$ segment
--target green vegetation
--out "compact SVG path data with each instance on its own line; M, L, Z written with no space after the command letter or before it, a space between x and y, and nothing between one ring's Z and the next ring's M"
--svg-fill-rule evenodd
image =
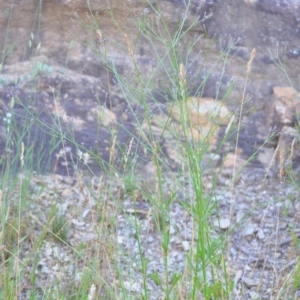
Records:
M145 2L152 12L132 17L137 34L135 40L130 40L126 28L120 28L113 9L105 11L124 40L116 42L109 32L102 32L93 11L89 11L89 23L75 16L74 21L89 30L94 39L73 41L79 42L93 51L99 63L107 72L107 82L101 82L108 93L108 107L112 108L110 77L114 80L135 126L131 133L121 122L108 122L105 127L110 129L107 160L93 148L86 147L78 142L71 127L65 130L60 112L60 89L52 88L54 112L35 109L38 98L22 102L18 94L18 85L25 81L37 82L40 76L52 73L56 69L44 62L38 62L30 75L20 77L10 92L10 101L1 116L6 126L6 140L0 160L1 173L0 190L0 299L50 299L234 299L235 275L230 269L229 251L231 234L240 224L216 232L213 217L220 223L219 196L216 191L223 163L217 169L215 162L225 144L230 144L230 150L237 158L237 148L244 105L247 100L244 90L240 107L225 127L224 135L215 147L210 146L218 128L212 125L201 139L194 135L194 126L188 112L188 101L191 96L201 97L208 80L214 69L214 65L201 78L203 69L191 75L195 61L193 53L194 46L202 41L200 36L189 42L187 35L199 21L188 20L191 2L187 1L181 19L174 30L170 30L167 20L160 11L159 3ZM145 73L137 60L137 48L141 40L146 41L155 62L151 72ZM235 44L233 40L222 50L218 59L223 65L220 82L230 61ZM98 135L97 140L102 141L101 130L107 113L102 100L95 96L100 108L96 124ZM127 70L119 70L112 48L117 45L129 61ZM232 193L240 171L235 164L223 191ZM299 287L299 259L292 273L293 283L287 278L285 283L295 292ZM164 119L154 111L163 107L168 111L176 107L180 121L176 123L168 113ZM39 43L33 50L34 36L32 32L24 58L28 56L28 50L34 58L43 46ZM163 143L171 140L177 161L170 164ZM163 80L165 89L159 91L166 102L159 103L153 93L159 79ZM176 255L182 255L184 264L174 266L173 247L184 247ZM186 219L185 228L176 225L177 217L173 212L179 208L182 212L178 216ZM255 51L253 51L245 71L245 89ZM235 86L230 84L224 98L219 100L225 105ZM67 167L65 176L54 175L62 162ZM146 178L140 165L150 165L153 172ZM5 58L15 50L7 45L1 66L5 67ZM128 137L126 142L121 141L119 134L123 129ZM181 244L176 245L176 238L187 234ZM35 15L38 25L42 0ZM148 242L157 244L148 251ZM292 228L295 246L299 246ZM221 82L217 89L217 99L220 93ZM100 174L94 172L96 166L101 170ZM157 268L151 266L156 258ZM149 241L155 235L156 241ZM205 66L205 53L202 65Z

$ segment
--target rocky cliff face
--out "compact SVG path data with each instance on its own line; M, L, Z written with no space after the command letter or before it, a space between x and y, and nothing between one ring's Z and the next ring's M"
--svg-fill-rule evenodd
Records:
M53 92L49 86L60 92L56 95L61 99L61 114L77 120L75 135L79 142L94 147L96 129L92 129L94 120L90 115L92 110L97 109L96 100L115 115L111 118L128 128L133 128L134 115L123 116L127 103L113 76L109 73L101 62L101 55L107 54L121 74L132 74L132 58L129 54L124 34L127 35L129 43L134 46L134 56L143 76L147 77L159 64L158 56L163 55L166 50L160 41L153 39L154 45L144 36L138 36L137 23L146 18L154 24L162 21L166 22L170 34L174 33L181 19L188 13L183 29L188 29L193 22L197 22L180 43L182 58L189 53L186 63L188 85L191 95L219 99L226 98L225 102L233 110L240 105L247 62L254 47L258 50L254 59L246 92L250 100L246 103L245 112L251 110L252 114L241 140L248 141L241 147L249 152L255 143L262 141L268 133L264 119L268 114L268 104L272 99L273 88L277 86L293 86L296 90L300 90L298 77L300 49L300 6L298 1L272 0L193 0L189 2L181 0L161 0L151 4L141 0L127 1L42 0L2 1L0 3L0 10L3 14L0 20L0 46L2 50L3 64L1 79L2 102L4 107L9 101L8 89L16 88L23 103L29 96L37 101L43 107L53 107ZM165 74L163 72L154 78L152 86L153 93L160 102L165 102ZM212 71L203 89L199 88L206 74ZM107 142L110 138L110 133L103 127L101 131ZM224 55L229 46L230 51L226 65L224 65ZM280 62L284 63L286 73L279 70ZM227 92L232 84L235 88L228 97ZM123 143L127 141L130 135L123 133ZM96 145L106 151L107 145ZM189 45L199 37L192 49ZM168 66L168 60L163 61Z
M112 0L110 7L105 3L97 1L56 1L28 0L26 1L17 1L13 4L8 1L1 1L1 11L4 12L1 21L1 47L7 55L5 62L10 64L29 59L34 56L37 45L41 43L39 55L44 55L49 61L82 73L96 77L101 75L101 69L90 49L84 45L79 45L76 41L90 43L94 41L97 45L97 33L82 25L83 22L92 26L98 25L106 38L112 55L121 67L125 67L128 62L128 53L119 46L124 46L124 38L122 32L127 34L132 42L137 38L137 30L133 20L147 14L149 18L158 18L154 8L140 0L118 3ZM190 15L185 25L186 29L196 18L200 22L186 36L186 41L205 34L202 40L193 47L193 52L190 56L191 62L196 56L199 66L203 57L199 54L206 50L211 40L221 38L210 47L207 63L216 63L216 59L229 42L237 42L231 51L236 55L226 67L225 81L234 76L244 77L245 71L245 65L253 48L257 48L257 55L254 61L254 67L251 80L256 81L249 88L255 100L260 103L271 91L271 85L288 84L285 77L276 66L276 54L282 59L285 53L287 72L297 85L298 71L298 62L297 58L300 54L299 42L300 36L300 7L296 1L273 0L249 0L239 1L238 6L235 0L217 1L193 0L188 8ZM174 31L186 8L185 1L168 1L160 0L159 9L167 22L170 32ZM153 63L154 56L148 40L140 38L135 54L146 68ZM29 48L30 34L34 35ZM157 42L156 49L160 50L161 44ZM112 11L115 19L113 20L108 9ZM214 93L207 87L207 93Z

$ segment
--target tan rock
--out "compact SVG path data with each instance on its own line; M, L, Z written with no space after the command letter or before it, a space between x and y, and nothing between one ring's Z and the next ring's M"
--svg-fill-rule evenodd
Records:
M296 129L292 127L284 126L281 131L279 138L276 153L277 151L277 159L279 168L282 169L284 168L295 159L299 158L299 150L298 152L299 146L299 133Z
M231 113L224 104L217 100L210 98L202 98L190 97L186 103L182 103L176 104L171 107L171 116L179 122L182 122L184 120L192 123L193 127L197 127L201 125L205 125L211 123L222 125L227 125L231 118ZM181 111L184 111L186 108L189 114L183 116ZM182 107L179 106L182 105Z
M206 139L211 145L215 145L216 143L219 127L218 125L227 125L230 121L232 115L225 105L219 101L215 100L211 98L202 98L190 97L186 103L180 103L172 104L170 111L171 116L180 124L177 126L172 126L182 135L180 136L185 137L185 134L191 139L196 142L202 141ZM184 126L186 126L186 133L184 133Z
M97 115L99 119L101 124L104 126L108 126L113 124L116 123L117 117L116 119L116 114L109 109L105 107L102 107L97 110Z
M274 157L275 149L273 148L263 148L258 154L257 158L260 163L266 168L268 168L272 162L272 158Z
M176 137L180 139L187 139L185 138L195 141L193 142L198 142L206 140L208 142L212 145L215 145L217 140L217 136L219 131L219 127L215 124L214 123L210 123L196 127L192 127L189 125L187 125L185 131L181 124L175 124L174 122L170 122L168 128L168 129L172 135L173 138Z
M299 133L294 127L298 117L300 114L300 94L293 87L274 87L273 89L272 102L266 107L267 125L273 128L275 127L277 132L279 132L279 136L277 144L274 149L270 150L268 156L261 154L259 158L260 161L268 159L269 160L268 169L271 169L281 177L283 176L288 165L294 161L300 159L297 149L299 146Z
M247 161L239 156L237 156L233 153L228 153L225 159L223 166L225 168L233 168L235 164L236 171L237 171L242 168L247 164Z
M205 140L211 144L215 145L216 143L217 136L218 132L218 126L212 123L208 123L208 124L200 126L199 127L198 129L193 127L192 128L188 128L187 133L190 139L191 138L194 142L198 142L203 141Z
M299 133L294 127L284 126L279 134L279 138L277 143L277 147L272 149L265 149L264 152L258 158L263 164L267 169L269 173L270 169L273 173L281 178L285 175L287 168L291 167L291 165L300 159L299 150L299 137L300 137Z
M143 121L142 126L141 126L143 131L149 134L150 132L150 130L155 134L159 136L163 134L165 134L165 127L171 119L166 116L167 115L163 115L159 114L161 115L156 115L150 119L150 123L146 120Z
M189 124L186 125L186 132L185 134L184 129L180 122L176 122L167 115L157 115L150 121L151 131L155 134L159 136L163 134L164 138L175 140L182 139L186 138L186 137L195 141L196 142L202 141L206 138L209 143L214 144L216 140L218 132L218 126L212 122L208 122L205 124L194 127ZM142 130L143 134L145 133L149 134L149 123L144 121L142 125ZM138 132L141 133L141 131Z
M233 153L228 153L226 156L222 165L222 169L221 172L223 176L230 177L234 176L234 182L235 182L239 181L241 172L245 167L248 163L249 162L238 155L237 156Z
M280 131L285 126L289 126L293 124L296 119L296 115L300 113L300 96L298 92L294 88L290 87L274 87L273 90L272 102L267 107L267 112L269 126L272 127L276 126L277 130Z

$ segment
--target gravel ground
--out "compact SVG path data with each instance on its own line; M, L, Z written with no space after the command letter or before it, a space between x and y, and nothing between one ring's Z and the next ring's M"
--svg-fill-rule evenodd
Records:
M106 287L120 286L116 270L116 266L123 278L123 286L134 299L140 299L140 294L143 289L143 278L141 270L140 253L148 261L146 274L157 274L160 279L164 277L164 257L161 245L161 234L156 221L160 213L150 197L146 197L147 190L141 185L142 192L136 192L134 197L126 194L121 178L108 179L103 177L95 179L76 177L69 178L57 175L32 178L30 185L32 203L23 216L24 220L29 220L30 230L22 243L21 259L34 263L33 254L38 252L35 246L41 235L45 233L37 259L36 277L36 290L41 291L56 285L67 288L67 282L60 279L66 278L78 285L82 282L88 268L96 268L103 278L103 286L97 285L97 293L105 293ZM211 227L211 238L226 241L225 254L228 274L235 284L231 299L290 299L300 297L300 290L292 286L298 254L297 243L300 232L298 190L293 186L275 178L265 180L265 171L261 168L246 168L240 176L233 188L226 186L228 179L225 168L219 176L216 188L212 189L209 174L204 179L204 194L211 204L215 204L208 222ZM166 179L163 186L166 199L172 192L175 197L171 205L167 220L170 237L168 256L168 266L169 282L178 274L188 275L187 254L195 249L195 225L190 212L182 203L192 203L195 196L187 175L165 174ZM49 221L49 212L55 203L57 213L65 217L68 222L68 233L67 244L59 243L42 230ZM147 285L149 299L163 299L163 290L155 280L148 277ZM27 299L30 288L29 269L27 275L22 278L23 299ZM189 282L182 286L178 290L179 299L185 299L185 291L189 289ZM89 249L89 255L81 254L80 249ZM180 187L174 185L174 177L181 182ZM85 261L97 261L90 267ZM213 276L208 270L208 280ZM283 290L285 296L279 296ZM222 277L222 271L217 275Z

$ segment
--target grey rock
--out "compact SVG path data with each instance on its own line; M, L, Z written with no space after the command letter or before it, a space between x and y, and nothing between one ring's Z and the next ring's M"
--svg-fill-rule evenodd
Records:
M159 64L158 58L163 56L165 49L158 41L153 43L153 48L146 38L141 38L135 43L138 31L133 22L134 17L146 17L155 22L164 17L170 33L174 33L185 12L187 0L162 0L157 2L157 7L149 4L145 8L144 1L140 0L109 6L108 2L89 1L90 7L83 0L46 1L38 9L35 0L20 1L13 6L7 1L1 0L0 5L1 12L5 12L0 24L0 48L7 54L1 76L0 94L6 106L11 99L7 95L16 80L19 84L18 88L22 102L30 96L38 101L41 110L45 110L53 101L50 85L61 92L63 109L70 119L78 120L74 136L77 142L92 150L96 148L105 161L109 161L110 130L102 126L99 132L92 116L97 101L116 115L116 122L120 123L120 143L126 145L132 137L130 133L135 131L136 117L133 112L141 110L137 117L139 122L144 116L143 109L133 102L131 113L114 76L108 72L103 63L104 58L103 49L107 50L109 60L113 61L117 70L128 79L133 73L132 61L127 48L123 33L127 33L129 43L135 46L135 59L145 79ZM245 116L250 109L253 114L240 132L239 147L244 156L252 156L268 134L268 110L263 110L272 100L272 90L274 86L288 86L293 85L296 90L300 90L298 75L300 67L300 5L298 1L273 0L191 0L183 30L187 29L195 21L195 26L178 45L180 54L190 53L186 63L188 86L191 95L223 99L233 112L238 113L243 92L247 61L253 48L257 49L246 90L247 98L244 109ZM166 82L166 74L159 67L153 81L153 94L157 101L164 103L167 99L165 88L170 82ZM218 59L225 49L233 55L223 70L224 60ZM113 11L114 16L123 32L118 31L108 11ZM277 68L280 61L285 61L286 72L289 76ZM93 14L102 36L93 27L91 14ZM4 148L5 142L4 128L0 128L4 135L0 139L0 148ZM39 141L41 132L37 128L34 136ZM199 38L193 49L189 49L189 44ZM228 89L232 85L236 88L231 94L227 95ZM53 118L43 114L45 124ZM148 156L140 151L139 155L144 159ZM80 26L81 21L92 26ZM199 89L204 79L207 85ZM154 48L160 56L154 57ZM109 89L103 86L109 82ZM101 143L97 137L100 131ZM166 69L170 68L166 59ZM210 71L211 75L205 79ZM224 137L221 131L220 138Z

